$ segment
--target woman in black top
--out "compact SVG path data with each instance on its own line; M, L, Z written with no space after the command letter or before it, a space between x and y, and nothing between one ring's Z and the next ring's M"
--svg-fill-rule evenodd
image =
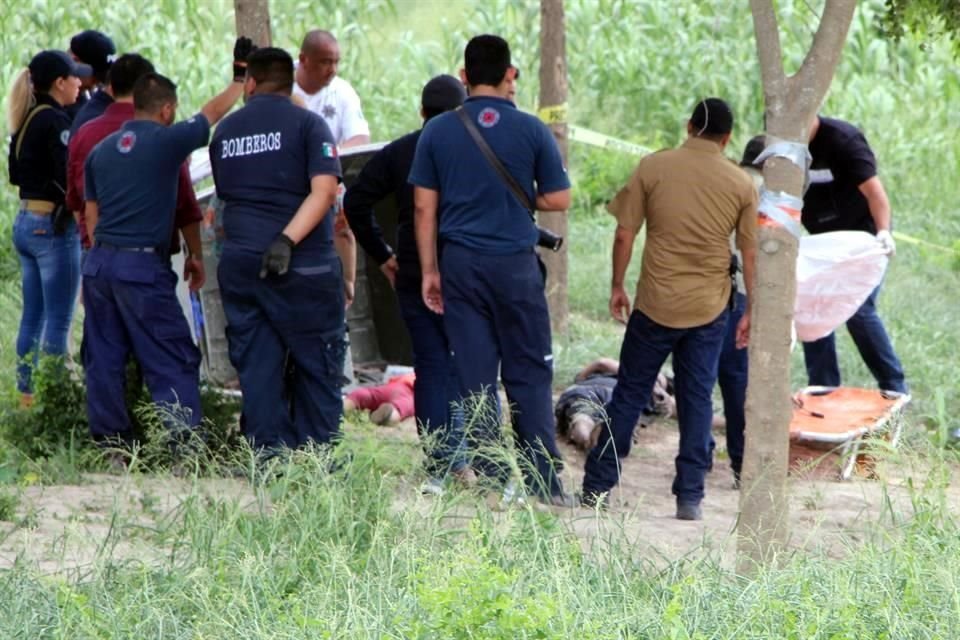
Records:
M80 280L80 257L79 238L73 217L64 205L70 120L63 108L76 100L80 86L79 76L90 74L89 68L72 60L66 52L47 50L37 54L15 80L8 103L8 124L13 132L9 152L10 182L19 187L20 210L14 223L13 240L21 262L23 309L17 342L17 383L22 406L27 407L32 403L31 373L39 353L61 356L67 352L67 340Z

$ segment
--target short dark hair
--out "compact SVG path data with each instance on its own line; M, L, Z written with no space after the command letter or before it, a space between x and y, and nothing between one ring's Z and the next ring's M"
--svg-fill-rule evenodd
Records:
M294 78L294 69L292 57L283 49L272 47L266 47L255 50L247 59L247 74L257 82L258 89L257 93L283 92L288 94L292 93Z
M464 53L465 70L468 84L472 86L484 85L497 86L502 82L507 71L511 65L511 56L508 43L502 38L494 35L485 34L473 37L466 46Z
M732 111L728 104L720 98L710 97L698 101L690 118L690 122L695 136L711 139L720 138L732 132L734 119Z
M135 110L152 114L157 113L164 104L177 102L176 86L171 80L160 74L151 71L137 79L134 85L133 94Z
M113 63L108 73L110 87L115 98L131 96L138 78L155 71L153 64L147 59L136 53L128 53L120 56Z

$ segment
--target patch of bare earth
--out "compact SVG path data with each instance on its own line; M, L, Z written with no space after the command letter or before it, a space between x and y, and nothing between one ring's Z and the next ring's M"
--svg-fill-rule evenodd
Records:
M237 500L242 504L255 504L256 498L249 482L223 479L191 481L161 476L92 474L79 486L38 486L23 488L17 523L0 523L0 569L9 567L20 558L51 574L93 567L100 558L153 562L162 559L165 551L151 534L186 499L199 496L211 500ZM732 566L735 553L739 495L723 452L723 435L717 433L718 453L713 472L708 475L702 522L675 520L675 502L671 491L678 440L675 422L665 421L637 431L630 455L624 462L622 483L613 493L610 511L601 514L589 509L555 510L587 549L603 550L610 542L629 545L637 560L661 565L685 557L716 556L727 566ZM894 456L878 463L879 480L856 477L844 483L835 479L838 460L826 458L819 469L795 472L790 478L792 547L798 552L816 552L838 557L878 528L911 517L910 485L922 487L930 468L921 459ZM427 514L435 508L434 498L418 494L418 478L407 478L402 484L395 501L395 509ZM561 449L565 458L564 480L568 490L578 490L582 479L584 454L562 442ZM478 509L489 508L496 500L479 501L466 496L443 514L452 523L467 519ZM410 419L396 428L380 428L380 438L416 441L415 427ZM950 505L960 504L960 492L954 487L945 487Z

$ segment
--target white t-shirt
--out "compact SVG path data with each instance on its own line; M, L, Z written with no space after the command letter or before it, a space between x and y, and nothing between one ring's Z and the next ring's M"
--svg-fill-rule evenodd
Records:
M304 100L306 108L323 117L330 129L338 145L357 135L370 135L369 126L364 117L359 96L349 83L336 75L328 85L314 94L307 94L295 81L293 93Z

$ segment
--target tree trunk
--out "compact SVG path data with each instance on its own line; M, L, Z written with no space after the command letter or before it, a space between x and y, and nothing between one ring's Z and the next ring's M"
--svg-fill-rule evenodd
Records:
M568 90L565 42L565 20L563 0L541 0L541 44L539 77L540 83L539 103L542 117L547 121L560 148L564 164L567 165L568 149L568 128L566 114L566 105ZM565 238L564 243L559 253L541 248L540 252L547 269L547 296L554 333L566 334L568 330L568 228L566 212L539 212L539 225Z
M756 281L753 289L746 420L747 424L738 531L738 571L751 575L758 567L775 560L788 543L788 497L786 487L789 450L789 426L792 415L790 376L790 337L796 293L796 266L798 239L782 228L763 226L758 235ZM813 43L799 71L789 78L784 73L778 24L772 0L751 0L766 106L767 144L780 139L807 145L809 127L831 83L856 6L856 0L827 0ZM763 172L767 190L802 197L805 170L784 157L774 156L765 162Z
M251 38L258 47L270 46L272 42L270 23L269 0L234 0L236 29L238 37L243 36Z

